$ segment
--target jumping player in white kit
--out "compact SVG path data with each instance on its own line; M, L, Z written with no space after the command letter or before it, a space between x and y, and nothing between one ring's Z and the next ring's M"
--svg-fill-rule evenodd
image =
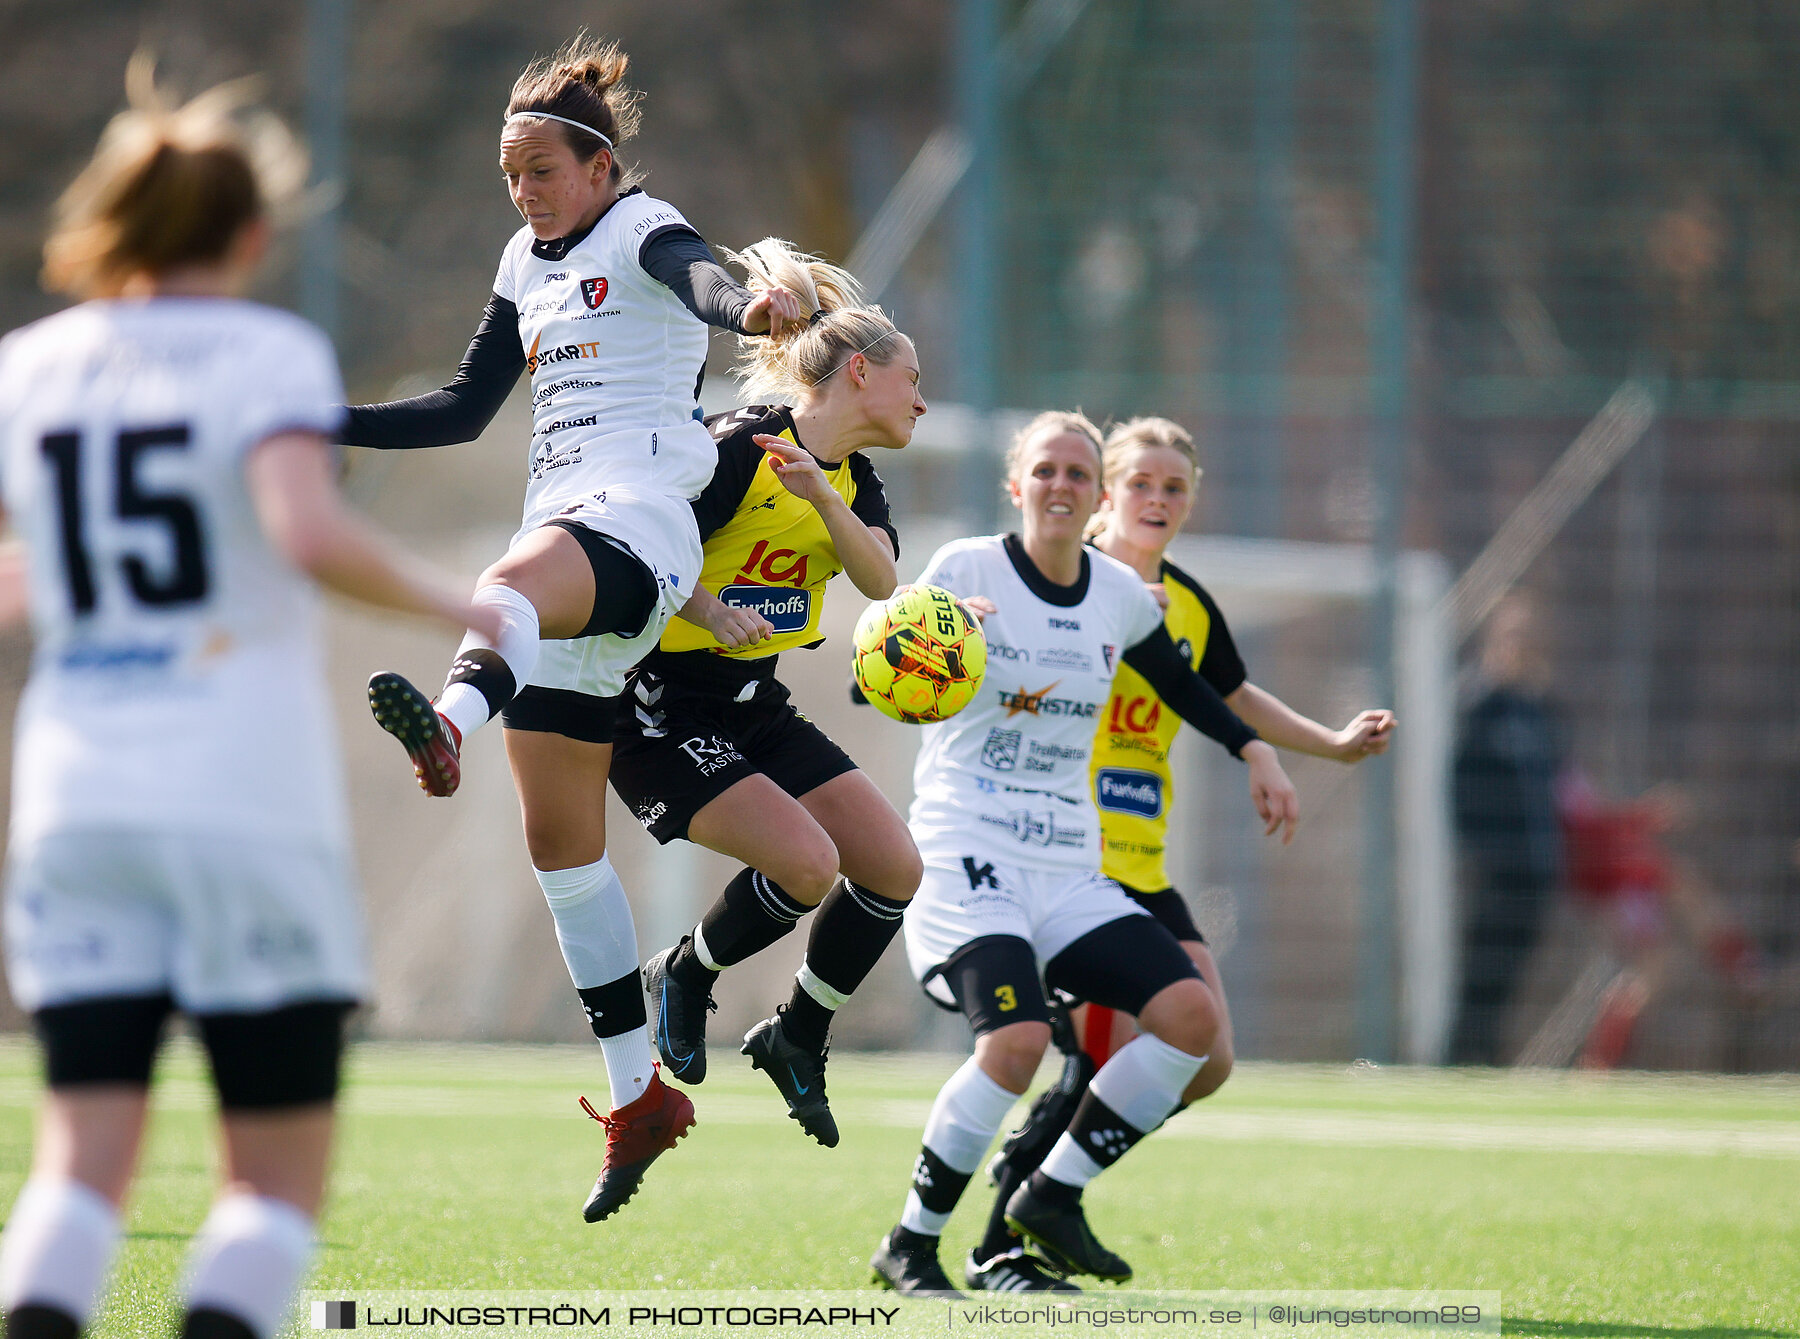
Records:
M1167 636L1160 607L1133 570L1082 544L1083 527L1100 499L1101 447L1098 431L1080 414L1050 413L1026 425L1009 456L1009 489L1023 516L1023 534L960 540L937 551L919 581L945 587L983 613L989 665L980 696L954 718L925 728L909 824L925 863L924 879L902 926L910 967L934 1001L962 1010L976 1034L975 1054L942 1088L927 1124L903 1214L872 1259L877 1281L903 1291L951 1291L937 1256L938 1237L1009 1108L1030 1082L1051 1036L1045 986L1124 1009L1145 1029L1099 1072L1061 1141L1007 1205L1007 1220L1044 1253L970 1262L969 1283L977 1288L1067 1287L1044 1269L1124 1281L1130 1267L1095 1238L1080 1207L1083 1186L1164 1121L1207 1054L1219 1023L1211 996L1173 935L1101 874L1100 828L1088 781L1096 721L1119 665L1128 663L1156 687L1172 710L1248 762L1251 794L1269 832L1292 829L1297 813L1294 791L1270 749L1196 675Z
M346 1013L365 992L366 974L343 786L324 678L315 582L374 606L498 630L498 619L398 552L344 509L332 480L342 392L333 352L321 332L290 315L237 299L268 243L267 204L305 176L304 154L228 85L175 110L158 99L142 58L129 76L133 107L110 123L96 156L63 197L44 259L47 286L89 299L0 341L0 482L26 552L4 564L0 603L13 616L29 605L37 645L17 724L5 912L9 980L43 1042L48 1080L32 1173L8 1219L0 1257L0 1304L11 1339L68 1339L92 1318L119 1235L119 1207L134 1173L156 1051L170 1013L188 1014L209 1057L221 1111L224 1187L188 1253L182 1335L190 1339L269 1339L312 1255L312 1225L322 1199Z
M613 1109L604 1117L582 1104L607 1129L606 1161L583 1210L589 1222L610 1216L634 1194L648 1165L694 1124L692 1101L660 1080L649 1045L635 934L627 896L606 854L605 813L616 703L628 671L656 645L667 623L693 595L704 561L690 501L713 475L718 455L696 405L711 323L749 335L801 320L796 298L777 286L753 295L731 278L679 211L629 183L615 148L636 131L638 97L621 82L629 62L619 48L583 37L525 69L514 85L501 130L500 165L525 224L506 246L483 318L454 381L428 396L351 409L345 442L403 450L473 440L491 419L522 372L530 378L533 421L523 522L505 556L482 575L474 599L505 620L500 636L466 638L435 704L396 673L376 674L368 686L375 719L402 742L427 793L447 797L460 780L459 752L465 737L502 712L528 847L574 986L603 1050Z

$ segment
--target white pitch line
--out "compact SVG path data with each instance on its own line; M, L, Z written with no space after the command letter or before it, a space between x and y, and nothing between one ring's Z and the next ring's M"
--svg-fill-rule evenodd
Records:
M1312 1110L1202 1109L1181 1114L1157 1135L1157 1139L1334 1147L1509 1151L1522 1153L1660 1155L1800 1159L1800 1123L1777 1121L1682 1125L1649 1120L1520 1116L1516 1121L1402 1118L1363 1110ZM528 1087L512 1093L450 1087L353 1084L345 1089L342 1106L349 1116L388 1117L582 1119L570 1090L556 1094ZM729 1093L696 1092L700 1125L778 1125L786 1116L773 1090L766 1097ZM846 1098L833 1103L844 1127L922 1130L931 1104L915 1100ZM211 1111L214 1099L204 1084L187 1079L159 1082L153 1104L169 1111ZM42 1091L34 1081L0 1079L0 1108L34 1107ZM1022 1105L1012 1111L1007 1129L1023 1117Z
M1518 1123L1404 1120L1364 1113L1265 1113L1236 1111L1198 1115L1171 1123L1160 1136L1207 1140L1371 1147L1473 1149L1547 1153L1689 1155L1800 1158L1800 1126L1774 1122L1689 1127L1636 1121L1531 1118Z

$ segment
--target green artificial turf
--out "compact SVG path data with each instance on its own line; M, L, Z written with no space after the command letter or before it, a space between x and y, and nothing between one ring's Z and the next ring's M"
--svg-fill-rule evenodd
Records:
M1494 1073L1244 1064L1221 1094L1180 1115L1090 1189L1087 1212L1101 1238L1134 1263L1142 1289L1447 1289L1500 1291L1508 1334L1559 1336L1800 1336L1800 1080ZM928 1104L956 1057L834 1057L829 1076L843 1141L834 1151L816 1147L787 1119L773 1088L728 1050L695 1096L700 1125L652 1169L638 1198L607 1224L585 1226L578 1212L600 1164L604 1135L576 1106L580 1091L604 1107L605 1083L597 1048L366 1045L354 1053L333 1190L311 1286L318 1289L866 1289L869 1253L899 1212ZM165 1057L147 1155L101 1335L139 1335L157 1330L179 1262L212 1191L211 1106L192 1047L180 1042ZM38 1070L33 1052L18 1040L0 1042L0 1192L9 1203L26 1169ZM988 1203L978 1177L944 1237L943 1262L956 1276Z

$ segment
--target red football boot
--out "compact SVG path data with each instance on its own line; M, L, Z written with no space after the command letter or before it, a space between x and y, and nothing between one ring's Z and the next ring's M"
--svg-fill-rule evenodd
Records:
M672 1148L696 1124L693 1104L684 1093L664 1084L656 1073L642 1095L624 1107L602 1116L583 1097L579 1100L584 1111L608 1130L603 1168L583 1209L584 1220L591 1223L605 1219L627 1203L637 1190L648 1167L658 1156Z
M368 692L371 709L377 723L402 744L413 764L418 782L428 795L444 798L454 794L460 782L460 735L453 723L439 714L431 700L399 674L381 671L370 678Z

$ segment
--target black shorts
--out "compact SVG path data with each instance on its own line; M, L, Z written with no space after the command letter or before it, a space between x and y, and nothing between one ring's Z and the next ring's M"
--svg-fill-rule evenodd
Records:
M582 742L604 744L614 742L621 697L600 697L572 690L526 685L502 711L503 726L509 730L557 734Z
M208 1055L222 1110L278 1110L331 1102L338 1091L346 1019L355 1006L348 1000L322 1000L292 1003L264 1011L192 1015L194 1027ZM177 1010L173 999L165 994L95 998L46 1007L32 1016L44 1052L48 1087L57 1091L96 1085L148 1086L168 1019Z
M977 1037L1013 1023L1028 1021L1049 1022L1050 1015L1039 978L1036 958L1028 941L1012 935L991 935L972 940L953 953L933 974L940 976ZM929 991L927 997L944 1007Z
M1100 926L1067 946L1045 965L1041 985L1032 948L1024 939L1009 935L989 935L968 942L937 969L977 1037L1018 1021L1050 1022L1043 986L1067 999L1095 1002L1136 1017L1153 997L1178 980L1201 978L1196 966L1165 926L1149 918L1129 914Z
M1196 966L1170 930L1154 918L1129 915L1100 926L1070 944L1044 966L1047 986L1068 997L1101 1005L1136 1017L1154 996L1181 979L1202 979Z
M1178 941L1206 943L1205 937L1199 930L1181 893L1171 886L1154 892L1146 892L1121 884L1121 889L1169 930Z
M821 730L792 707L787 689L774 677L775 657L743 661L701 652L668 654L654 653L632 674L617 722L610 777L616 792L660 844L685 836L693 815L742 778L761 773L797 799L857 765Z

